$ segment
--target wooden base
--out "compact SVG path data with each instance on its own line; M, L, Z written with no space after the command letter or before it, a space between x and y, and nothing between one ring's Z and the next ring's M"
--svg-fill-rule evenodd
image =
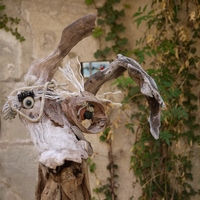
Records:
M70 161L66 161L63 166L58 167L54 170L48 168L41 164L39 164L38 171L38 181L36 189L36 200L91 200L88 172L87 161L85 160L84 159L82 163L77 163Z

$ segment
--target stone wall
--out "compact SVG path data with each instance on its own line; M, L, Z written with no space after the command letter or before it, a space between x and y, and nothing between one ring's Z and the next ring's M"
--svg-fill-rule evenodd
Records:
M9 93L14 89L23 86L23 78L31 62L36 59L43 58L55 49L60 39L62 29L77 19L89 13L96 13L96 10L92 7L85 6L84 0L62 0L50 1L36 0L32 1L22 0L5 0L6 12L9 16L21 18L18 30L27 40L21 43L14 38L11 34L0 29L0 44L1 48L0 55L0 70L1 90L0 107L2 108ZM34 199L34 194L37 177L38 154L33 145L29 135L18 118L17 116L13 121L4 121L1 117L0 152L0 200L30 200ZM138 189L133 190L132 185L134 178L132 173L129 169L131 144L134 140L133 135L125 130L122 122L118 121L118 127L115 127L114 152L116 161L119 166L119 186L117 191L119 199L128 199L134 195L136 200L140 190ZM108 147L104 144L99 142L98 135L91 135L86 137L91 142L94 149L93 162L97 163L97 167L96 172L99 179L92 175L90 176L91 189L99 186L100 182L104 183L109 174L106 168L108 161ZM91 36L83 40L74 47L64 61L59 65L63 66L69 59L78 56L80 61L95 61L93 54L99 47L99 42ZM127 16L127 32L130 36L135 34L131 24L131 17L133 10ZM120 109L111 109L110 120L114 122L119 119L115 116L119 115ZM109 91L110 83L107 83L100 92ZM123 96L117 95L114 100L119 102ZM138 5L136 4L130 8L137 9ZM133 5L131 0L125 2ZM115 59L115 55L110 59ZM130 45L134 43L134 39Z
M11 34L0 29L0 44L1 48L0 53L0 87L1 91L0 102L0 109L3 106L9 93L14 89L23 86L23 78L27 71L31 62L36 59L43 58L55 49L60 39L62 29L77 19L89 13L96 14L96 10L92 7L85 6L84 0L58 0L54 1L34 0L4 0L7 8L6 12L9 16L21 18L21 21L18 27L19 31L27 40L21 43L14 38ZM33 200L37 177L38 153L35 149L29 136L18 117L11 121L4 121L1 116L0 131L0 200ZM131 151L131 146L134 142L134 135L127 131L124 127L126 120L125 114L118 108L110 108L109 117L111 122L115 123L114 130L114 138L113 142L114 150L114 159L119 167L118 171L119 179L115 186L118 186L117 193L119 200L129 199L134 196L133 200L137 200L142 189L137 185L134 189L132 184L135 180L133 173L129 171ZM93 161L97 166L96 173L98 178L92 174L90 176L91 189L99 186L100 181L103 185L109 175L106 169L108 162L108 147L105 143L99 142L99 135L86 135L87 139L91 142L94 150ZM99 41L89 36L76 45L60 65L63 66L71 59L78 55L80 62L89 61L95 61L93 54L99 47ZM139 38L145 29L142 28L138 29L133 25L131 17L140 5L146 5L147 0L136 1L130 0L124 0L124 2L132 6L127 13L125 24L127 28L126 34L130 41L128 49L133 47L138 36ZM110 82L105 85L100 92L118 90ZM199 174L199 162L194 161L194 174ZM111 99L118 103L124 97L121 95L117 95ZM199 176L195 176L194 187L199 188ZM115 59L116 55L112 55L109 59ZM198 153L198 148L194 151ZM97 2L102 4L102 1Z

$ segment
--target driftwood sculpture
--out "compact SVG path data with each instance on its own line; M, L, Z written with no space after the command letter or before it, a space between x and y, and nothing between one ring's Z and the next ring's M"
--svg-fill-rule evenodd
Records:
M66 90L62 84L58 84L52 80L53 76L58 69L57 65L79 41L91 34L95 26L95 16L90 14L74 22L63 30L60 42L56 50L44 59L34 61L31 65L25 77L25 87L16 89L9 95L6 103L3 108L3 115L4 119L13 119L18 114L22 122L30 133L33 142L39 153L38 183L36 190L36 200L87 200L91 199L86 159L93 154L91 145L85 138L83 133L95 134L103 130L106 124L106 116L103 104L101 103L101 99L95 96L100 88L105 82L118 77L127 69L131 78L137 82L142 92L147 99L150 107L150 115L149 120L150 130L154 138L158 139L159 135L160 117L160 111L161 107L166 107L159 93L155 82L141 67L137 62L130 58L120 55L111 63L109 67L93 75L84 83L80 73L79 80L74 74L69 64L64 69L60 69L66 79L66 83L69 81L74 84L76 91L72 91ZM84 126L81 122L87 119L90 123L89 127Z

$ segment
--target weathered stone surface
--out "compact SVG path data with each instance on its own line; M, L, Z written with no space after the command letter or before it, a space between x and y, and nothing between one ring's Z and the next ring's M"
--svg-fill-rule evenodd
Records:
M37 177L37 167L38 163L37 158L37 153L36 153L32 143L30 140L19 140L15 142L3 141L0 142L0 178L1 176L0 183L0 199L3 200L13 199L14 200L30 199L30 200L34 199L34 194Z
M27 40L21 43L10 34L1 29L0 32L0 89L1 93L0 100L0 109L3 106L9 93L15 88L23 86L23 77L32 61L44 57L54 50L59 42L61 33L64 27L81 17L90 13L97 13L94 8L86 6L84 1L76 0L60 0L52 1L36 0L32 1L24 0L5 0L6 12L9 16L21 18L18 30ZM38 153L35 149L26 131L18 117L14 120L10 121L4 121L1 116L0 127L0 200L33 200L34 196L37 177ZM117 194L119 199L128 199L132 196L137 200L140 194L141 188L137 186L133 190L132 183L136 180L129 168L131 151L131 145L134 141L134 135L124 129L125 122L117 120L119 114L125 120L123 113L119 113L119 109L111 110L110 121L116 123L114 130L114 152L116 163L119 167L118 173L119 179ZM98 175L99 181L92 173L90 176L91 189L98 187L101 181L104 184L109 174L106 168L108 161L108 147L105 143L99 142L99 135L86 135L87 139L91 142L94 151L93 160L97 165L96 174ZM99 41L91 37L87 37L75 46L64 61L60 63L61 66L65 65L68 60L73 57L78 56L80 61L95 61L93 54L99 47ZM132 22L132 15L139 5L146 5L146 0L137 1L129 0L125 2L131 5L131 11L126 13L126 30L126 34L130 41L128 48L133 48L136 40L144 31L144 27L138 30ZM193 162L194 166L193 172L195 174L193 183L194 187L199 188L199 176L198 147L196 147L196 156ZM105 91L112 91L117 90L115 87L110 88L111 83L107 83L99 92L101 94ZM123 96L117 95L111 98L115 102L119 102ZM110 59L115 59L115 55L111 55ZM103 1L98 1L99 5Z
M26 38L26 41L21 43L14 38L10 33L0 30L0 43L1 47L0 56L0 80L1 82L0 87L1 91L0 106L2 108L8 95L12 90L23 86L23 78L31 62L36 59L42 58L54 50L60 39L62 29L80 17L84 16L90 12L84 2L76 1L55 1L49 2L39 1L17 1L9 0L5 2L6 6L6 12L9 16L16 17L21 19L18 29L21 34ZM32 143L29 135L17 116L13 121L4 121L1 116L0 152L0 200L23 200L27 199L30 200L34 199L35 188L37 177L38 153ZM93 59L93 51L98 47L94 46L98 43L91 37L80 43L76 50L71 50L71 55L78 56L81 61ZM90 42L90 46L87 45L87 51L80 49Z

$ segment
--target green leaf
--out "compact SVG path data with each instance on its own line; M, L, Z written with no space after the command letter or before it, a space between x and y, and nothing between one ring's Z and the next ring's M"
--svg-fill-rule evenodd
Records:
M161 139L167 143L168 145L169 147L170 145L170 139L172 138L172 134L171 133L167 131L164 131L160 133L160 139Z
M104 142L108 139L103 135L102 135L98 138L100 138L100 141Z
M112 47L113 52L117 54L120 53L120 49L119 46L115 45L113 46Z
M126 4L126 2L123 6L125 7L123 8L130 9L131 7L131 5L130 4Z
M95 172L96 168L96 164L94 163L93 162L90 166L90 172L93 173Z
M146 21L148 19L154 17L150 15L145 15L143 16L142 16L138 18L135 20L133 21L137 23L137 29L139 26L142 22L142 21Z
M91 5L93 2L94 4L94 0L85 0L86 5Z
M97 24L99 25L103 25L105 22L105 20L103 19L97 19Z
M122 11L118 11L116 14L121 17L124 17L125 15L125 14L124 10L120 10Z
M120 33L125 31L126 27L121 23L120 24L116 24L112 26L111 31L111 32L116 34L117 36L117 33Z
M6 6L4 5L0 5L0 10L2 10L0 11L5 10Z
M134 132L134 124L130 123L129 123L125 125L127 129L129 129L133 134Z
M180 120L181 119L188 119L188 114L185 109L180 106L179 107L175 108L177 107L172 108L171 113L173 118Z
M152 10L150 11L149 11L147 15L144 15L140 17L137 16L139 16L145 12L142 12L136 13L132 16L134 17L138 17L138 18L133 21L137 23L137 28L138 28L142 21L146 21L151 19L152 17L153 19L153 15L151 14L153 14L153 10Z
M106 41L110 41L115 39L116 38L116 34L113 32L109 32L105 38Z
M98 38L102 36L103 34L103 29L99 27L95 27L95 28L92 35L96 38Z
M138 16L142 14L144 12L137 12L132 16L133 18Z
M97 50L94 54L94 56L96 59L102 56L102 54L103 54L101 50Z
M150 57L152 57L151 53L152 52L148 51L145 53Z
M103 49L103 54L106 56L111 50L111 48L107 47L105 47L104 51Z
M115 23L116 19L116 17L113 13L111 14L105 19L107 24L110 25L113 23Z
M146 4L143 9L143 12L145 12L148 5L149 4Z
M152 48L151 52L155 57L157 55L157 51L153 49Z
M111 129L112 128L108 127L103 131L103 135L107 137Z
M116 44L119 46L123 46L127 44L128 40L127 38L119 38L118 40L117 38Z

